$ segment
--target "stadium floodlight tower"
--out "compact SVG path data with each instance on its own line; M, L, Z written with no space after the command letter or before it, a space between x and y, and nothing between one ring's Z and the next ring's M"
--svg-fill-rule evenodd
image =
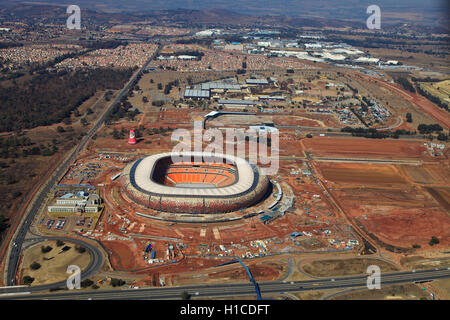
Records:
M130 129L129 134L129 136L128 143L133 145L136 144L135 130L134 129Z

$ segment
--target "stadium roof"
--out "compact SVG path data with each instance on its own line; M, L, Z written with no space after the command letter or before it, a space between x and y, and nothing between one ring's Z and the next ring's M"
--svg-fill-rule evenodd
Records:
M139 160L135 163L134 178L135 184L140 188L145 191L156 194L162 194L176 196L230 196L239 194L245 192L251 188L254 182L255 174L252 167L249 162L241 158L224 154L218 154L198 152L184 152L176 153L168 152L149 156ZM236 165L238 173L238 181L230 186L218 188L179 188L162 185L152 180L153 172L158 161L167 157L171 157L176 160L177 157L201 157L206 162L211 162L211 159L227 159ZM131 179L132 172L129 174Z

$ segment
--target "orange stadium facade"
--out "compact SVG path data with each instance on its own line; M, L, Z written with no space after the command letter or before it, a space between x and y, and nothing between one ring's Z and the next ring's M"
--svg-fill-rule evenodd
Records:
M184 153L166 153L158 154L139 159L126 167L121 178L121 182L123 189L132 200L145 207L164 212L199 214L231 212L246 208L260 201L268 192L270 183L268 178L262 174L259 168L243 159L229 155L219 154L211 154L195 152L186 152Z

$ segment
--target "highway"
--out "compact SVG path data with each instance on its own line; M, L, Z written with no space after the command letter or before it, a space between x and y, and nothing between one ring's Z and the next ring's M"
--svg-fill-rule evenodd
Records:
M79 291L75 290L44 294L40 293L24 294L33 291L33 287L26 288L17 288L17 292L24 293L16 295L0 295L0 299L13 300L11 299L28 300L48 299L57 300L82 300L86 299L99 300L111 300L115 299L122 300L163 299L180 299L182 291L186 291L194 297L202 298L211 297L244 296L255 295L253 283L249 283L209 285L201 285L174 287L142 288L143 289L123 289ZM355 287L365 287L367 283L367 276L351 276L349 277L341 277L311 280L306 281L282 282L278 281L270 282L259 282L259 286L263 297L272 294L280 294L286 292L296 292L316 290L335 289L343 289ZM381 275L381 286L415 282L429 281L446 278L450 278L450 268L445 269L438 269L415 271L389 273Z
M12 241L12 245L8 257L7 266L6 283L11 286L15 284L15 278L20 258L23 243L27 233L47 195L56 184L61 176L64 174L70 165L76 158L79 153L86 145L92 137L103 124L110 110L120 102L120 101L129 91L135 84L135 80L140 76L147 67L150 62L159 52L160 48L158 48L156 52L150 57L140 70L132 77L106 110L97 122L82 139L78 145L73 149L71 153L55 171L48 181L47 181L34 200L23 222Z

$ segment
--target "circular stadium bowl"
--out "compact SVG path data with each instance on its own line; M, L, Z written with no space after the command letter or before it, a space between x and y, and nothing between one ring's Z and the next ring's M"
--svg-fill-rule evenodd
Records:
M265 195L269 187L269 181L267 177L262 175L259 168L243 159L231 155L194 152L170 153L157 154L139 159L130 164L124 169L121 179L122 188L132 200L141 205L155 210L176 213L190 213L194 214L223 213L235 211L246 208L260 201Z

